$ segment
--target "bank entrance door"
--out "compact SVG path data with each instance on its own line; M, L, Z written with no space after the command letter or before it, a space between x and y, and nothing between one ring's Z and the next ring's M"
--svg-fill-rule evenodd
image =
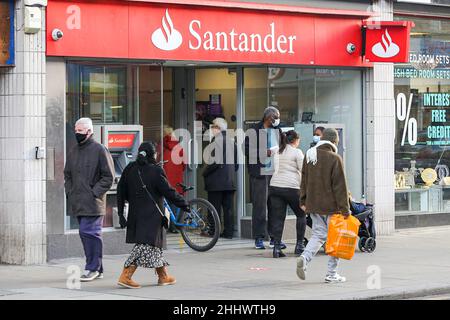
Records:
M176 128L187 128L189 136L179 137L187 156L188 162L185 174L185 183L196 187L189 195L189 198L196 197L208 198L202 174L206 166L204 155L205 149L210 142L210 137L207 133L213 120L218 117L225 118L229 129L238 129L237 107L238 103L237 94L237 77L235 69L225 68L181 68L175 67L173 71L174 79L174 102L175 124ZM233 216L235 235L238 228L237 197L240 190L236 190L233 205Z

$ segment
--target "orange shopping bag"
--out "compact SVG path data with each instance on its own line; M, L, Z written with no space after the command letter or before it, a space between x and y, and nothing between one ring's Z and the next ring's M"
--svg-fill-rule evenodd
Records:
M348 260L351 260L354 254L358 236L358 230L360 223L358 219L351 215L346 219L343 215L339 214L333 214L329 221L327 241L326 242L326 254L332 256Z

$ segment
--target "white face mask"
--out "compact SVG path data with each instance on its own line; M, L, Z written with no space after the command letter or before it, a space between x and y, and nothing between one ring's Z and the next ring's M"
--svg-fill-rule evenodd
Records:
M275 120L272 122L273 127L277 127L280 123L280 119L279 118Z
M320 140L320 136L315 136L317 135L313 136L313 141L314 143L318 143Z

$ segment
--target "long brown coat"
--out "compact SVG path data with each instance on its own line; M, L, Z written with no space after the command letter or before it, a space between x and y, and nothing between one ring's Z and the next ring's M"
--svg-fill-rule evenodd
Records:
M334 152L332 146L328 145L322 145L317 148L317 162L315 165L306 162L305 156L302 172L301 192L300 205L306 205L306 213L313 213L327 215L338 213L346 213L350 211L348 197L348 189L342 160L340 156Z

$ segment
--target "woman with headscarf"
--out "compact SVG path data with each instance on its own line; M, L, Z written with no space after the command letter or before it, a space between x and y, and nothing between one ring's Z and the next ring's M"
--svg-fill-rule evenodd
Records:
M125 263L123 271L118 282L120 286L131 288L140 288L139 284L130 279L138 267L155 268L158 278L158 285L170 285L176 282L175 278L169 275L166 268L168 264L163 255L163 217L161 213L164 209L162 205L163 197L184 211L189 211L189 204L170 185L162 168L156 164L156 149L154 144L150 142L145 142L140 145L137 160L129 164L123 172L117 188L117 195L118 213L121 227L126 229L126 242L136 244ZM129 203L128 218L124 218L124 210L125 200ZM155 206L159 203L159 209Z

